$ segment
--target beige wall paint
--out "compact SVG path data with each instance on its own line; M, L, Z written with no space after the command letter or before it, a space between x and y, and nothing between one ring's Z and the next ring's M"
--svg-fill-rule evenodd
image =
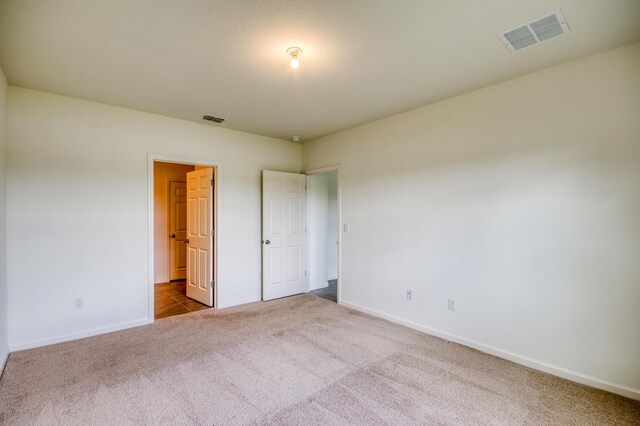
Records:
M297 172L301 169L301 148L299 144L132 110L9 86L9 101L7 181L8 187L8 236L9 344L14 349L35 346L145 323L149 319L148 304L149 287L148 282L148 157L149 153L214 161L220 164L218 175L218 298L221 307L260 300L261 291L261 217L261 169ZM85 309L74 310L75 297L84 297Z
M640 43L557 66L304 144L303 151L304 170L340 163L342 218L352 232L342 235L342 300L357 307L548 370L640 398L640 87ZM447 310L447 298L457 299L456 312ZM405 292L410 287L415 299L407 302Z
M170 242L168 238L169 220L169 182L174 181L181 181L186 182L186 173L202 167L196 167L189 165L160 162L156 162L154 168L154 264L155 272L154 276L156 284L170 281L170 269L169 258Z
M7 277L7 256L6 233L7 228L6 215L7 208L6 189L6 167L7 101L7 82L5 77L0 67L0 375L9 352L8 347L8 300Z

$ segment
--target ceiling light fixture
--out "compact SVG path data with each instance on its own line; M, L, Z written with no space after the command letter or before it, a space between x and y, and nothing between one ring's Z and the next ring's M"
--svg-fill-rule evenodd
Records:
M292 136L291 140L296 143L301 141L301 137L299 136Z
M287 53L291 56L290 63L291 68L296 69L299 67L299 61L298 56L302 53L302 49L298 47L291 47L287 49Z

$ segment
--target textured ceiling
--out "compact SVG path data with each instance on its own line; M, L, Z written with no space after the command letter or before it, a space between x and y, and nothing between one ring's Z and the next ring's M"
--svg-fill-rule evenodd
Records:
M0 0L0 64L11 84L200 122L204 113L226 117L227 121L219 126L286 139L296 134L308 140L566 61L640 40L640 0L299 0L295 1L255 0ZM499 41L495 34L549 13L561 7L572 33L514 54ZM299 70L290 69L285 48L295 45L303 48Z

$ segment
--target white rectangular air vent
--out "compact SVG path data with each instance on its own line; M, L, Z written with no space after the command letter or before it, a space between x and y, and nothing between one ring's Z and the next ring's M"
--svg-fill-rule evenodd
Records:
M507 31L498 35L501 41L513 52L521 50L525 48L568 33L569 29L563 16L560 10L558 10L552 14L538 18L530 22Z

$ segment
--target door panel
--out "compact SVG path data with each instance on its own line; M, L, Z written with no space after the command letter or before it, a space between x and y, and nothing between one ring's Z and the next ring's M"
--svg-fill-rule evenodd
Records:
M186 279L187 255L186 245L182 242L186 239L187 232L186 207L187 196L186 192L186 182L176 181L169 182L169 226L170 246L169 250L170 262L170 280Z
M300 272L301 272L299 267L301 259L301 248L298 246L294 246L289 248L289 279L292 281L298 281L302 279Z
M305 233L306 219L306 204L305 175L270 171L263 171L263 300L269 300L306 292L306 237Z
M292 235L299 234L301 231L300 221L301 221L300 213L301 209L300 203L301 199L289 199L289 234Z
M214 171L210 168L206 168L187 173L187 215L188 219L187 226L188 252L187 263L187 296L209 306L213 306L213 259L214 239L212 235L213 227L212 211L214 198L213 185Z
M278 235L282 234L282 221L283 217L282 206L283 200L279 198L269 200L270 206L270 223L269 232L273 235Z

